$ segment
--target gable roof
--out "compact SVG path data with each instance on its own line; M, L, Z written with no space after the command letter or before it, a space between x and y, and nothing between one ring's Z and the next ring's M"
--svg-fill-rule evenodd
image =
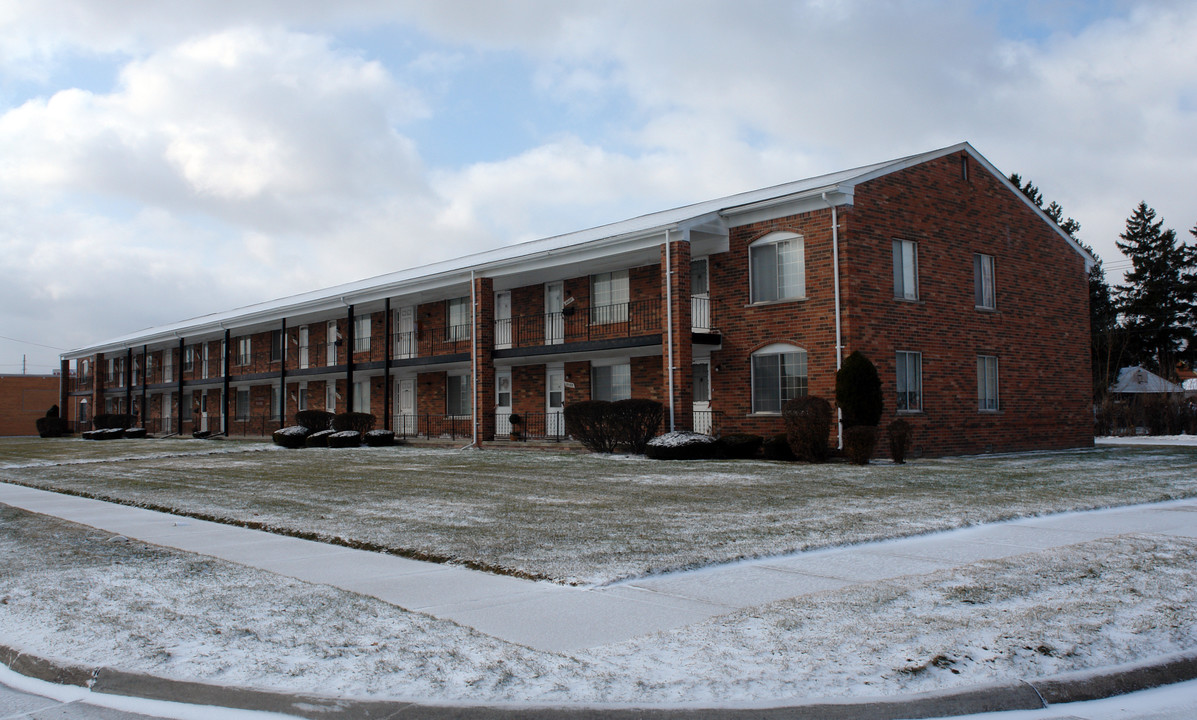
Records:
M967 152L1055 230L1084 260L1088 269L1095 261L1086 251L966 141L935 150L660 211L604 225L507 246L286 297L145 329L62 354L62 358L71 359L137 344L159 343L185 335L198 336L275 321L299 314L323 312L353 304L469 283L474 274L484 276L510 270L531 260L650 248L660 244L663 233L714 226L726 226L726 217L798 201L822 201L831 204L851 204L856 185L957 152Z

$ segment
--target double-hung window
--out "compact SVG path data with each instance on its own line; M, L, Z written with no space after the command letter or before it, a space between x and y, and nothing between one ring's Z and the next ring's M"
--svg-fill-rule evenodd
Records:
M237 339L236 351L236 355L234 364L240 366L249 365L251 362L251 349L252 345L250 336L245 336Z
M616 271L591 275L591 323L596 324L607 324L628 321L628 305L630 297L628 270Z
M807 395L807 352L802 349L788 344L774 344L761 349L751 356L751 370L752 410L755 413L780 413L786 401Z
M246 388L236 389L236 406L235 411L237 420L248 420L250 413L250 391Z
M471 387L470 375L451 375L447 377L446 396L446 411L448 416L467 417L472 416Z
M780 232L768 235L749 246L751 299L753 303L805 298L804 242L802 236L792 233Z
M894 297L898 299L911 300L918 300L917 243L907 240L893 240L893 263Z
M283 357L284 343L284 337L281 330L273 330L271 334L270 362L274 362L281 361Z
M592 399L597 400L613 401L631 398L631 386L630 365L627 361L619 364L592 366L591 377L591 393Z
M354 335L353 352L366 352L370 350L371 346L371 314L359 315L354 317Z
M974 270L975 304L977 308L988 309L996 309L994 256L983 254L974 254Z
M370 413L370 380L354 381L353 388L353 411L361 413Z
M281 388L277 385L271 385L270 412L270 419L275 421L279 420L281 416L282 394Z
M900 351L896 352L896 383L897 411L902 412L916 412L921 411L921 354L917 352Z
M977 383L978 407L979 411L996 412L999 408L998 358L994 356L983 356L977 356Z
M447 320L446 337L448 341L465 340L471 338L471 325L470 300L468 296L446 300L446 316Z

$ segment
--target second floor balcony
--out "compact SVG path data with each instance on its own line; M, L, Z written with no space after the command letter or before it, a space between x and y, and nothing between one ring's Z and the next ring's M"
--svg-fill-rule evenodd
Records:
M616 339L661 334L663 326L660 300L655 298L624 303L584 307L567 306L560 311L516 316L495 321L495 348L521 348Z

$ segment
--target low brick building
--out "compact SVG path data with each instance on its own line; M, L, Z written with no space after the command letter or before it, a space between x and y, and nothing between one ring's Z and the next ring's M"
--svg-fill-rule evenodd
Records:
M490 440L508 436L513 412L525 436L554 438L563 435L562 407L577 400L648 397L666 404L668 427L706 432L781 432L781 404L805 393L833 399L835 372L842 358L857 349L876 363L885 387L885 421L902 416L914 425L916 450L927 455L1091 445L1086 271L1092 259L971 146L964 144L697 204L145 331L63 355L63 371L75 370L67 402L70 418L84 421L96 412L135 412L157 434L203 429L234 434L266 435L304 408L369 411L398 434Z
M60 378L55 375L0 375L0 436L22 436L37 435L36 420L44 416L51 407L58 404L60 399Z

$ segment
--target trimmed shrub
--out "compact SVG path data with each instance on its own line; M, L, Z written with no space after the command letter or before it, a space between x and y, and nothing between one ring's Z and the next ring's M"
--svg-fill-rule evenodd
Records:
M133 425L133 417L129 414L120 414L102 413L96 415L93 419L93 428L98 429L106 429L115 428L124 429Z
M588 449L594 452L613 453L617 444L618 438L611 423L610 401L590 400L565 405L563 412L566 433L583 444Z
M372 447L382 447L394 445L395 441L395 434L392 430L379 429L367 431L364 436L364 441L367 446Z
M783 415L785 422L787 439L791 449L798 460L809 462L824 462L829 458L828 437L830 432L832 413L830 404L824 399L813 396L806 396L787 401L783 407Z
M306 441L309 431L305 426L298 425L281 428L272 433L272 439L275 444L286 448L293 449L301 448L305 447Z
M333 413L321 410L303 410L297 412L295 416L295 424L306 428L311 432L315 432L330 429L335 416Z
M96 439L103 440L110 440L123 438L125 434L125 429L121 428L105 428L97 431Z
M328 436L334 433L334 431L330 429L314 431L306 436L305 441L305 447L328 447Z
M144 439L147 435L147 430L143 427L138 427L136 428L129 428L124 431L124 437L127 439Z
M52 416L48 415L37 419L35 423L38 433L41 438L45 438L60 437L66 434L70 434L70 428L67 421L57 416Z
M208 439L211 435L211 431L203 430L197 430L192 432L192 437L195 439Z
M664 416L664 409L662 403L648 399L629 398L610 403L608 410L617 444L624 445L633 454L645 454L647 443L656 436Z
M764 440L762 447L762 451L765 458L769 460L788 461L793 461L797 459L792 450L789 443L788 437L785 433L781 433Z
M87 440L98 440L97 434L99 431L94 429L81 432L81 438Z
M336 415L333 419L331 426L332 429L339 432L348 431L355 431L362 435L373 430L376 420L372 414L359 412L347 412Z
M684 431L674 431L651 439L646 445L646 453L649 458L663 460L683 460L706 459L715 457L718 449L716 440L708 435Z
M60 417L60 412L58 404L53 404L49 409L45 415L45 417L50 418L56 418Z
M878 426L883 410L883 399L881 383L876 367L868 358L858 351L854 351L844 361L836 374L836 403L842 413L842 422L845 429L859 425L870 426Z
M756 457L764 442L764 438L759 435L744 433L732 433L717 439L721 456L732 459L748 459Z
M336 431L327 437L328 447L333 448L342 448L359 447L362 442L362 434L355 430Z
M887 432L889 443L890 457L896 465L904 463L909 450L912 438L912 428L908 422L902 419L894 419L887 427Z
M857 425L844 430L843 442L845 455L851 463L859 465L867 465L873 454L877 444L878 434L876 426Z

